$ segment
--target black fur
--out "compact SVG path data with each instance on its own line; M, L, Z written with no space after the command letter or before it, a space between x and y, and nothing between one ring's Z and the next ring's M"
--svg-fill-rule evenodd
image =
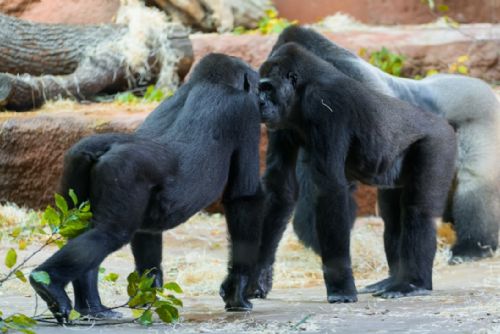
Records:
M267 199L259 264L261 269L272 266L276 247L294 206L297 192L295 168L299 149L303 151L300 161L305 165L313 184L309 190L307 207L314 209L316 230L329 302L353 302L357 300L350 259L350 232L355 216L355 204L352 196L353 184L360 182L376 186L389 196L381 195L382 200L395 196L398 200L385 203L383 215L389 219L394 231L388 247L394 248L394 258L390 260L391 274L390 282L375 293L387 298L428 293L432 288L432 267L436 246L434 219L442 213L454 173L456 150L456 138L452 127L442 118L421 110L407 103L372 90L341 72L331 65L295 43L287 43L275 49L261 68L260 103L262 118L271 130L264 184Z
M157 287L162 285L161 263L162 245L161 232L175 227L223 195L223 202L232 243L228 279L228 291L224 298L227 308L247 309L252 307L245 297L236 293L247 288L244 284L257 258L249 255L258 253L260 236L259 215L262 198L259 179L259 163L260 117L257 98L258 74L239 59L219 54L211 54L200 61L189 81L180 88L173 97L165 101L150 114L134 134L107 134L92 136L82 140L66 153L61 189L62 194L68 194L69 189L74 189L79 199L90 200L93 212L92 229L72 240L34 271L47 271L51 278L51 284L46 286L31 280L36 291L49 305L50 309L60 322L67 320L72 305L63 288L72 281L75 292L75 308L81 313L101 317L113 317L118 315L102 305L97 288L97 267L110 253L131 242L137 270L141 273L152 268Z
M452 258L449 263L459 263L464 260L475 259L492 256L498 247L500 212L498 201L500 194L500 159L497 153L500 147L500 105L490 87L478 79L456 75L439 74L419 81L391 76L369 64L349 51L337 45L313 30L297 26L293 26L286 29L280 36L274 47L274 51L285 43L295 42L329 63L345 74L370 88L391 96L401 99L422 109L444 117L455 129L457 133L459 158L454 183L443 218L454 224L458 239L452 249ZM297 170L300 186L298 202L294 220L294 227L300 239L307 245L314 249L318 248L316 232L313 226L314 212L305 204L309 202L312 181L306 164L299 163ZM299 156L303 154L301 149Z

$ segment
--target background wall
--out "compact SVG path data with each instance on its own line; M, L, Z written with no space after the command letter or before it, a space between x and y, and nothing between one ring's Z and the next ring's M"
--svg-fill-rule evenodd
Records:
M420 24L435 21L437 17L422 0L351 0L347 1L335 0L273 0L281 16L291 19L297 20L301 23L311 23L338 12L349 14L358 20L368 24ZM436 5L445 4L450 8L445 14L457 21L462 23L485 22L500 23L500 1L496 0L450 0L446 1L436 1Z

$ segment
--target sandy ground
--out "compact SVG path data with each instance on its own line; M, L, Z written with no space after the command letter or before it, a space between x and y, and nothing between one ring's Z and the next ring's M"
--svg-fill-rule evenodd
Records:
M185 224L164 234L164 270L167 280L176 280L184 289L183 299L185 306L181 313L182 320L174 325L156 324L147 329L136 324L113 324L103 325L99 322L85 326L63 328L50 325L39 325L36 329L37 333L68 333L76 331L87 331L93 333L264 333L304 332L309 333L397 333L401 332L430 333L500 333L500 256L474 263L467 263L456 266L448 266L446 262L449 252L447 244L440 243L435 263L434 279L435 289L431 296L406 298L395 300L385 300L362 294L358 303L353 304L331 305L327 303L320 268L319 258L300 244L289 227L281 244L276 267L275 287L267 300L254 300L254 311L247 313L225 313L221 299L218 295L218 287L226 273L227 242L223 216L199 214ZM382 227L379 218L359 218L353 233L352 254L357 286L361 287L385 276L386 270L382 242ZM103 265L107 272L114 272L121 275L116 283L101 280L100 288L105 304L109 306L118 305L126 301L126 276L133 268L133 260L128 247L110 256ZM23 312L31 316L35 311L36 299L30 286L13 279L0 288L0 308L4 313ZM56 250L50 247L34 259L32 265L39 263ZM22 215L17 216L10 213L10 223L4 223L2 230L7 231L14 221L27 218ZM39 243L34 241L26 251L20 251L19 259L29 254ZM0 249L2 255L11 245L4 236ZM39 300L37 314L45 310L45 304ZM7 215L0 205L0 218ZM130 313L124 308L125 319L130 319ZM0 265L0 273L5 272L5 267Z

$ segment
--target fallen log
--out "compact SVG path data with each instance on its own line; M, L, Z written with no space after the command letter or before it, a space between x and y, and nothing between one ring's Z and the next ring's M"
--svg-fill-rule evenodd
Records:
M9 110L22 111L38 107L48 100L58 98L71 98L81 101L90 99L100 93L113 93L154 83L173 90L188 71L193 61L193 52L188 32L180 25L166 22L164 14L142 6L135 6L118 13L118 24L94 25L72 25L35 23L0 14L0 106Z

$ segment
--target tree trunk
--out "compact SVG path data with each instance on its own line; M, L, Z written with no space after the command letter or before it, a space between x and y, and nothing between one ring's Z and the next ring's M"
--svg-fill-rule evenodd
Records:
M216 31L221 32L231 31L237 26L242 26L246 28L255 28L259 19L263 17L266 9L270 8L270 1L266 0L146 0L146 4L150 6L156 6L164 11L175 20L185 25L201 31L210 32Z
M128 26L111 24L90 26L33 23L0 14L0 73L0 98L0 105L12 110L27 110L41 105L46 100L58 97L70 97L80 100L88 99L102 92L110 93L133 87L142 86L156 82L164 65L162 61L166 58L164 52L169 52L176 55L175 74L182 77L188 72L193 60L192 48L187 32L179 26L170 26L166 36L147 36L150 40L142 42L147 46L149 55L139 61L142 65L140 70L133 67L128 60L128 45L124 44L127 34L131 33ZM128 37L135 44L135 40Z

